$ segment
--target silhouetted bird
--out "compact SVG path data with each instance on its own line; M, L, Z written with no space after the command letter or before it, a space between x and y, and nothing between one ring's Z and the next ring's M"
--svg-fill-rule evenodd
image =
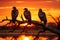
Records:
M45 26L47 21L46 17L45 12L42 11L42 9L39 9L38 15L42 22L43 20L44 24ZM43 28L43 32L45 32L46 28L44 26Z
M38 15L42 22L43 21L45 25L47 21L45 12L42 11L42 9L39 9Z
M18 11L15 6L14 8L13 6L12 15L11 13L12 19L12 21L14 24L18 15Z
M26 19L27 19L29 24L31 24L31 15L30 11L26 8L24 8L24 15Z

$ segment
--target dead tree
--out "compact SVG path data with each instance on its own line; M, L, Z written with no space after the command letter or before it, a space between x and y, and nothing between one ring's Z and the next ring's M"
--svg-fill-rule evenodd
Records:
M57 19L57 20L50 14L48 15L52 17L51 18L57 23L58 30L60 30L60 15Z
M60 40L60 30L54 28L50 26L48 28L46 25L42 24L37 24L43 27L46 27L44 28L52 32L53 33L57 34L58 36L58 40ZM39 40L37 38L39 37L39 33L42 31L39 31L34 40Z

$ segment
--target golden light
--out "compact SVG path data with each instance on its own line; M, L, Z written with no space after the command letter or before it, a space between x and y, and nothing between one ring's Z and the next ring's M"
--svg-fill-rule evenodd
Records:
M22 23L24 24L20 24L20 26L27 26L29 24L27 23Z
M28 23L25 23L24 26L28 25Z
M19 25L22 27L25 27L23 26L30 27L34 27L36 25L33 24L29 25L28 23L24 23Z
M48 38L46 37L39 37L39 39L37 40L48 40Z
M17 40L34 40L35 36L30 36L22 35L18 37ZM45 37L40 36L37 40L49 40L51 38ZM15 40L14 38L12 39L12 35L11 37L1 38L0 36L0 40ZM58 37L55 37L50 40L58 40Z
M29 40L29 38L27 37L25 37L24 40Z
M36 25L32 24L31 25L27 25L27 27L34 27Z
M33 40L34 38L35 37L31 36L22 35L18 37L17 40Z
M5 40L5 39L0 37L0 40Z
M13 37L7 37L4 39L8 40L12 40L10 39L15 40L13 39L11 38Z

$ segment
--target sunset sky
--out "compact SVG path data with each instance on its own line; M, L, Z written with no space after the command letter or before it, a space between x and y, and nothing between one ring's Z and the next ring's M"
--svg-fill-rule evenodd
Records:
M46 13L46 15L48 23L51 22L52 22L56 23L50 15L49 17L50 13L55 19L56 21L57 19L60 15L60 0L0 0L0 22L1 20L6 18L7 15L8 19L11 19L11 15L12 7L14 6L18 9L19 13L18 18L17 16L17 20L20 20L21 22L21 14L26 21L26 19L24 17L23 12L25 11L22 9L27 8L29 8L27 9L31 12L32 20L40 21L39 17L38 16L38 12L40 8ZM27 38L27 40L32 38L33 40L33 37L31 36L28 37L24 35L19 37L18 36L18 40L22 40L20 39L26 40ZM12 38L6 37L8 38L3 39L5 38L0 38L0 40L10 40ZM47 38L43 37L38 37L42 39L40 40L47 40ZM2 25L5 25L6 21L5 23L0 23L0 27ZM24 31L23 33L25 33Z
M10 20L11 18L11 11L13 6L17 6L15 7L19 10L19 14L17 20L21 20L21 17L19 16L23 15L23 12L25 10L23 10L25 7L29 9L31 13L32 17L32 20L40 21L38 17L38 12L39 8L43 8L42 9L46 14L48 22L53 22L51 21L55 22L54 21L49 15L50 13L55 19L60 16L60 0L0 0L0 21L5 18L6 18L6 15ZM23 17L24 17L25 16L23 16Z

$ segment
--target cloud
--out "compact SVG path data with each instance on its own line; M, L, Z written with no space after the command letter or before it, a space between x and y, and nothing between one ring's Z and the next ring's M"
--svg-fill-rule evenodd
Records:
M55 0L58 2L60 2L60 0Z
M29 7L38 8L42 7L49 8L60 8L60 4L59 0L58 1L56 0L34 0L36 1L32 0L34 1L30 0L29 1L25 0L21 0L23 1L19 0L21 1L17 0L18 1L14 0L8 0L10 1L6 0L4 1L0 1L0 7L10 6L14 6L25 7Z
M5 7L0 7L0 9L1 9L12 8L7 6Z

